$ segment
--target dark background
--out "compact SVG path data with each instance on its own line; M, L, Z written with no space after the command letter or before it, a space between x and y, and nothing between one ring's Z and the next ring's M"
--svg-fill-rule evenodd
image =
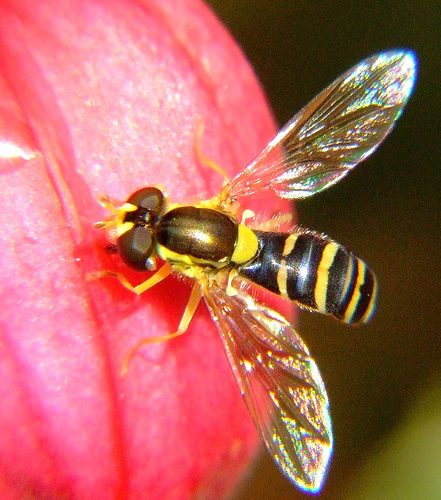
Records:
M266 92L280 126L337 76L372 53L395 47L406 47L415 50L419 60L417 83L411 100L393 132L377 152L339 184L315 197L296 204L301 225L326 233L355 252L373 267L380 282L380 293L377 314L370 325L356 329L341 325L329 318L302 313L299 329L319 365L330 396L335 436L335 449L327 482L319 498L329 500L370 498L441 499L441 419L440 236L441 232L440 117L441 4L435 1L415 2L381 1L353 2L338 0L316 2L273 0L210 0L209 4L228 27L249 58ZM267 454L263 452L261 459L236 500L302 499L307 497L283 479Z

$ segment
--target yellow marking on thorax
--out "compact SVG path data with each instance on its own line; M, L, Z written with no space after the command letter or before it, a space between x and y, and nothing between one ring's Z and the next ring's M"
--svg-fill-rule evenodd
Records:
M203 259L199 259L187 254L180 254L169 249L163 246L164 245L156 244L156 250L158 255L162 260L170 262L172 265L176 264L183 265L182 269L189 268L193 266L209 266L215 268L220 269L227 266L231 262L226 260L221 262L215 262ZM191 275L184 270L180 271L189 276Z
M317 279L315 287L314 296L318 311L326 314L326 299L329 280L329 271L335 258L335 256L339 248L338 244L334 242L329 242L324 249L321 260L318 267L317 274Z
M248 227L242 224L238 224L238 232L237 239L233 254L232 253L231 261L237 264L243 264L249 261L257 255L258 249L258 240L256 236L252 230Z

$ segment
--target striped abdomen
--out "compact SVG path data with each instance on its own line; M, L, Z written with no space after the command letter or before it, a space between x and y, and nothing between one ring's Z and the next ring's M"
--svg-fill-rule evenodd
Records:
M240 267L240 275L273 292L319 312L331 315L347 323L367 322L374 312L377 287L376 277L365 263L344 247L324 236L311 232L291 234L263 232L255 231L259 244L259 254L250 262Z

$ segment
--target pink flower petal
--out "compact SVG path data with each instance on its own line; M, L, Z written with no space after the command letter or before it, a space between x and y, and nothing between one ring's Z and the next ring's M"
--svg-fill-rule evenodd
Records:
M86 281L86 273L105 268L120 269L133 281L142 281L139 274L128 272L117 256L106 255L104 235L94 230L92 224L106 216L96 199L103 193L122 200L143 185L162 184L176 201L191 200L194 195L212 196L221 188L221 177L198 163L193 145L198 118L204 122L203 151L233 174L254 157L275 132L261 89L241 52L207 8L197 0L98 1L1 1L0 30L0 186L1 268L0 313L0 498L93 498L147 498L152 499L219 498L235 485L242 469L255 452L258 439L204 305L200 307L186 336L144 348L133 357L127 377L120 376L122 358L139 339L175 331L188 297L189 286L172 277L138 298L112 280Z

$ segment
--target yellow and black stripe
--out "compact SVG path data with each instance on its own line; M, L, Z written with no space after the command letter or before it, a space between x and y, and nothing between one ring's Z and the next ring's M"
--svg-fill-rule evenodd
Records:
M255 231L259 244L259 253L254 259L239 268L240 275L276 294L297 302L302 305L322 313L329 314L347 323L361 323L369 321L374 311L377 288L377 282L375 276L365 263L344 247L324 236L310 231L292 234Z

